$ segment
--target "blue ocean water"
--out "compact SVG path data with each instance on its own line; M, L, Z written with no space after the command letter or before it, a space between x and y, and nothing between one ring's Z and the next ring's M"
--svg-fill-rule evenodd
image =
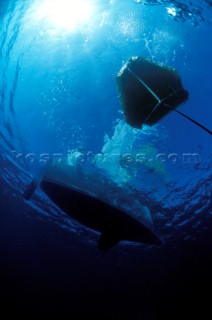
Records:
M0 221L1 279L5 306L13 306L20 312L38 312L44 314L65 313L74 319L94 319L98 317L117 319L163 319L194 312L198 310L207 310L206 295L204 303L200 302L201 294L210 283L212 210L211 183L212 172L211 161L211 135L173 112L153 127L144 126L142 130L134 129L125 122L118 95L115 78L122 66L133 56L142 56L176 69L180 75L184 86L189 92L189 100L178 109L212 130L211 91L211 60L212 52L211 1L156 0L152 1L114 0L61 1L53 0L5 0L0 3L1 26L0 41L0 109L1 115L0 148L1 210ZM165 244L159 247L123 242L106 254L96 250L97 234L72 220L59 210L38 187L30 203L24 202L22 195L33 176L37 176L48 164L50 159L54 163L56 176L95 194L100 198L138 217L160 235ZM77 173L78 164L83 174L80 180ZM192 304L187 301L188 295L193 300ZM140 155L145 155L145 161L141 160Z

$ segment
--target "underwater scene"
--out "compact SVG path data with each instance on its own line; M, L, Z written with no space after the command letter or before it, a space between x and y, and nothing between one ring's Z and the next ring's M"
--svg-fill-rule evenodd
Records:
M211 96L212 88L212 0L0 0L0 7L0 184L0 276L1 310L8 316L55 316L66 319L117 319L135 320L192 319L199 314L201 319L205 319L210 311L212 276L212 110Z

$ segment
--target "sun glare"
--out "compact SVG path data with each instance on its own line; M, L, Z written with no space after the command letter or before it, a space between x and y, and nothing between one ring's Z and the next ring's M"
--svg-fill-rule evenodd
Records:
M68 31L74 31L79 27L88 23L91 18L93 14L94 10L92 3L88 0L44 0L39 6L37 11L37 15L38 19L44 21L49 24L53 27L59 29L64 29Z

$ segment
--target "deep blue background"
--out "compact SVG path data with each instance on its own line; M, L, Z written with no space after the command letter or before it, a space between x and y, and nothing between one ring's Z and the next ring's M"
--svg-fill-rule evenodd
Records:
M63 30L50 30L50 26L38 21L33 11L29 11L34 1L11 1L1 2L0 65L0 96L1 118L0 145L1 149L0 166L0 179L1 185L0 206L0 289L3 296L1 304L8 314L14 310L17 314L64 315L74 319L158 319L190 317L199 311L204 319L204 312L210 311L207 290L211 287L212 247L211 228L212 224L211 179L212 175L211 160L211 136L173 112L156 126L142 131L134 131L124 123L115 82L115 77L122 66L132 55L141 55L177 69L189 94L189 99L180 109L207 127L212 129L211 92L212 37L211 28L211 7L202 2L203 13L195 11L200 4L193 0L193 6L180 8L178 20L167 14L167 7L179 7L184 1L162 1L164 5L151 6L131 1L96 1L96 14L88 28L80 29L68 34ZM22 193L33 175L40 170L40 162L32 163L15 158L14 153L35 153L38 157L42 153L64 153L80 147L95 154L103 150L112 153L138 152L151 149L150 156L156 153L198 153L201 160L197 163L184 164L181 159L176 163L167 160L159 173L157 164L142 166L136 169L130 166L124 172L118 163L113 163L103 171L85 164L84 174L89 176L90 169L95 170L86 186L110 202L128 210L133 214L142 213L142 205L147 208L155 228L164 240L164 245L160 248L122 244L105 254L96 249L97 235L68 219L38 190L30 203L24 203ZM129 178L127 182L123 180L125 174ZM113 141L108 146L104 141Z

